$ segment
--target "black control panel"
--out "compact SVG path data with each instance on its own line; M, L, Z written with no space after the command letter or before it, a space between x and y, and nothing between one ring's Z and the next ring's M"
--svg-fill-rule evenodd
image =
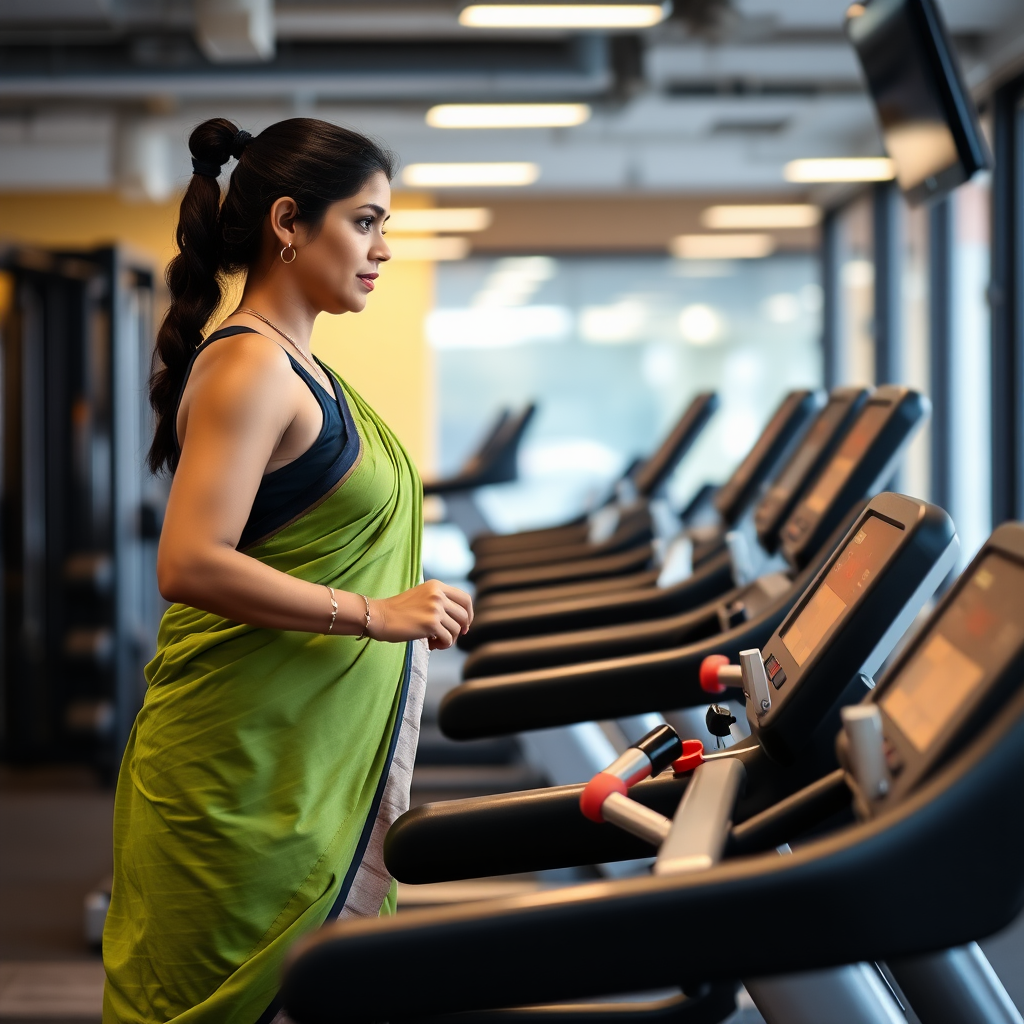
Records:
M900 386L888 385L877 389L860 412L849 431L781 529L782 552L791 565L804 565L854 504L885 483L895 460L930 410L928 399L916 392Z
M759 543L771 554L779 544L779 530L792 511L810 477L820 469L824 460L841 440L868 398L870 392L866 388L845 387L833 389L826 405L820 412L786 465L761 500L755 512L754 523Z
M778 407L753 447L715 497L714 506L725 523L734 523L750 502L763 482L772 472L796 436L802 431L824 402L823 392L818 391L798 390L789 393Z
M894 493L876 495L762 651L767 694L746 693L747 717L763 748L773 759L785 763L791 760L855 675L878 668L872 661L883 641L894 643L910 623L900 619L916 614L918 607L907 607L916 593L920 604L934 591L917 592L932 577L936 586L952 565L957 537L950 517L939 507Z
M878 704L882 721L884 755L890 778L886 793L875 800L858 801L860 806L881 808L905 795L928 774L965 745L996 716L1011 696L1019 691L1024 680L1024 525L1006 524L998 528L866 701ZM841 759L848 764L848 745L842 733L838 746Z

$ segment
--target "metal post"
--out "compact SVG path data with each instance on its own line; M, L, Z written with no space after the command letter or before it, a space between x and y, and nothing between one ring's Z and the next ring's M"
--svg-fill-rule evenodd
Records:
M889 968L922 1024L1021 1024L1022 1018L977 942L969 945L919 957L888 961Z
M840 303L839 286L839 211L834 209L826 212L822 223L821 246L821 283L823 296L822 315L822 331L823 383L826 389L832 389L840 383L843 377L840 344L839 315Z
M1024 341L1024 227L1021 222L1024 217L1024 114L1021 109L1024 75L996 91L992 103L995 162L992 183L992 260L989 299L991 310L992 442L992 519L995 524L1024 515Z
M951 473L952 451L952 433L951 424L954 393L952 380L953 212L951 199L945 198L931 206L929 217L929 316L930 394L932 402L930 468L932 501L944 508L950 509L953 495Z
M901 383L902 371L901 305L900 301L901 197L895 183L888 182L876 186L873 191L873 209L875 281L874 287L875 361L875 379L877 384Z

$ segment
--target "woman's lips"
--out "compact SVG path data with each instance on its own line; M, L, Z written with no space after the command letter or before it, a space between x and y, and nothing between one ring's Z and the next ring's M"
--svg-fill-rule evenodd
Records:
M379 275L376 273L372 273L366 274L357 275L367 289L370 291L374 290L375 285L375 281Z

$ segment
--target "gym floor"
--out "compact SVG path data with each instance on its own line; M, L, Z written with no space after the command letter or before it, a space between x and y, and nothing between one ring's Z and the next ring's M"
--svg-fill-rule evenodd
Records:
M0 951L0 1024L88 1024L99 1021L103 976L98 950L88 947L83 934L83 906L86 895L111 872L112 791L102 788L88 770L72 768L13 769L0 767ZM458 679L458 655L432 658L421 756L414 781L414 802L528 787L543 783L506 745L480 746L470 760L464 748L449 751L434 724L440 694ZM578 881L572 872L553 872L542 877L524 877L401 889L399 905L459 901ZM1024 1009L1024 914L1009 929L982 944L1018 1007ZM759 1024L761 1017L744 1001L730 1024Z

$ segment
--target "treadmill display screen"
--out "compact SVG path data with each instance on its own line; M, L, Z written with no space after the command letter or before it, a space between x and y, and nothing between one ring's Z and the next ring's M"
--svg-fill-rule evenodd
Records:
M829 439L835 427L835 422L846 410L846 403L830 402L813 424L801 445L769 491L765 503L771 500L785 499L799 485L805 474Z
M781 633L781 639L799 666L804 665L833 625L838 621L844 610L856 601L899 545L904 530L871 514L864 520L859 530L843 550L796 617Z
M805 500L806 507L816 514L823 512L841 490L855 467L880 432L890 413L891 406L887 404L869 404L859 417Z
M881 707L918 752L925 752L961 710L984 678L999 674L1024 643L1024 622L1020 613L1020 595L1024 589L1024 568L997 554L986 557L971 578L967 581L880 700Z

